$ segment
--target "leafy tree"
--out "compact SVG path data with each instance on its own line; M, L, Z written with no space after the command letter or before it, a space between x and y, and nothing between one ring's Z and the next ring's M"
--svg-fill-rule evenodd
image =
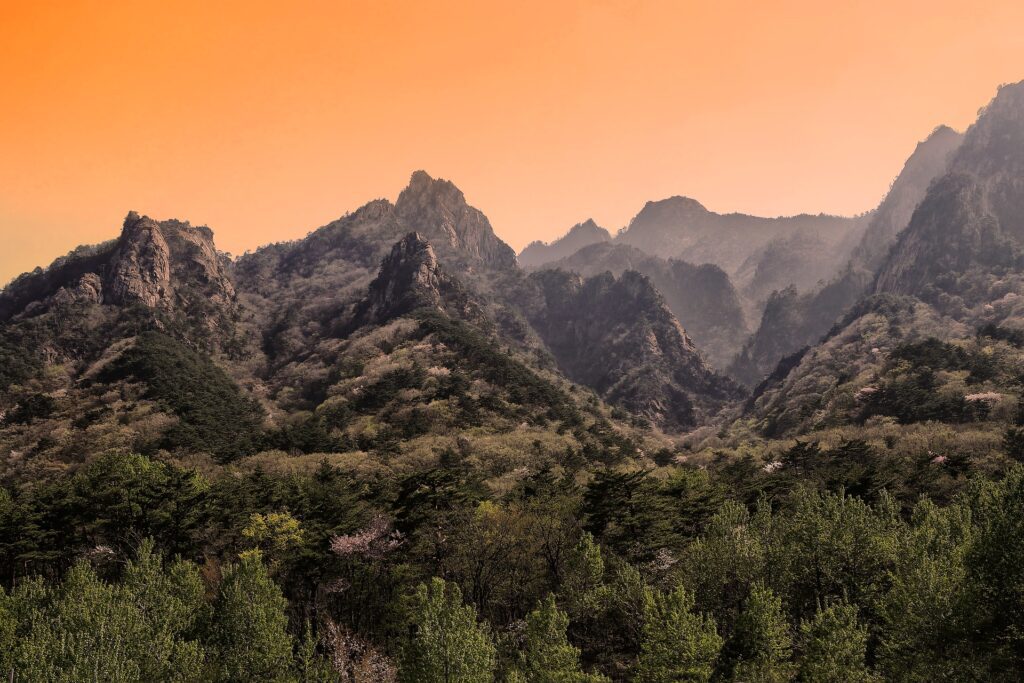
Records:
M767 534L770 528L767 509L763 508L757 519L753 520L747 509L737 502L729 501L709 520L705 534L686 549L681 563L686 585L692 588L695 600L704 609L713 614L720 623L730 623L735 620L750 584L764 576L767 551Z
M429 585L421 584L412 599L410 607L410 639L402 649L400 661L400 680L410 683L483 683L493 680L496 657L496 649L486 627L478 624L476 612L472 606L464 604L458 586L433 577Z
M146 539L141 546L136 559L127 565L121 584L125 597L144 615L149 632L143 644L150 651L150 656L142 660L140 669L143 680L185 680L199 672L205 654L196 638L201 622L207 618L207 606L204 599L205 587L196 565L190 562L176 560L165 567L160 557L155 551L152 539Z
M711 679L716 661L722 646L722 638L717 634L714 619L693 612L693 599L682 585L667 593L648 589L645 600L643 636L642 646L634 680L640 683L661 683L667 681L707 681Z
M802 656L799 661L798 680L810 683L865 683L876 680L866 665L867 629L858 622L856 606L846 603L836 602L818 610L813 619L801 625L801 641Z
M578 618L594 613L599 607L603 599L602 590L605 567L600 548L595 542L592 535L585 532L568 555L560 587L560 594L573 617Z
M626 473L603 469L596 472L584 495L585 528L604 544L632 561L639 562L652 561L659 549L674 548L680 544L680 539L672 527L673 510L670 499L660 494L658 483L642 471Z
M527 681L534 683L597 683L605 678L584 673L580 665L580 651L569 643L566 635L569 619L567 614L559 610L552 596L548 596L538 607L528 615L526 622L526 640L521 671Z
M226 568L214 605L214 615L210 635L210 644L215 654L215 677L222 681L280 681L289 680L292 657L293 640L287 631L286 601L277 585L272 581L258 551L251 551L242 554L238 563Z
M887 573L895 562L898 552L897 530L900 523L893 501L885 496L876 508L843 493L822 493L801 487L792 496L785 514L774 516L766 561L772 572L771 583L799 617L809 618L821 602L846 596L857 605L874 606L885 585Z
M267 556L272 564L280 563L291 553L303 545L304 539L300 522L287 512L272 512L265 515L260 513L252 513L248 524L242 531L242 535L249 543Z

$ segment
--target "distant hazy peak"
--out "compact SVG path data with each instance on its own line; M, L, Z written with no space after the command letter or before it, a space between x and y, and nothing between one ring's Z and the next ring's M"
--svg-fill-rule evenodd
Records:
M612 238L609 232L600 226L592 219L588 219L575 225L563 236L549 244L539 241L532 242L519 254L519 264L526 268L536 268L571 255L580 249L595 244L609 242Z
M660 221L665 220L681 220L695 216L699 216L710 213L707 208L698 201L692 198L677 195L665 199L648 201L629 225L642 223L646 220Z

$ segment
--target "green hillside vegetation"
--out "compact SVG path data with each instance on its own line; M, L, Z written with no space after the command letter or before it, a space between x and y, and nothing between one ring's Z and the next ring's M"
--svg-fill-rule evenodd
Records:
M802 445L787 454L779 471L749 478L730 465L701 470L675 465L648 472L592 469L582 484L548 469L528 476L512 489L497 495L456 461L408 477L363 477L322 462L310 471L216 470L207 475L137 455L108 455L56 480L0 490L0 566L5 567L0 602L0 664L23 680L76 680L90 670L114 680L482 680L548 680L537 671L560 671L549 680L750 680L902 680L1012 680L1022 665L1016 639L1024 618L1014 598L1024 537L1024 469L1013 465L999 481L965 481L942 507L907 490L897 498L886 491L894 479L864 445L848 444L837 454Z

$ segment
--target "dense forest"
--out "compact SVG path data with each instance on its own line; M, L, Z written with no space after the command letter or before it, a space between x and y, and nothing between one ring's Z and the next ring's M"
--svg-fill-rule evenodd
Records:
M585 681L596 680L676 681L1014 680L1020 670L1024 529L1024 468L1014 464L995 481L973 480L940 492L941 504L915 491L928 469L897 473L864 442L850 442L826 454L801 441L769 469L738 460L705 471L669 465L648 470L542 468L502 496L494 496L454 452L439 467L409 477L353 480L324 462L309 473L251 467L210 476L138 455L112 453L30 490L0 492L0 555L5 591L0 605L0 662L23 680Z

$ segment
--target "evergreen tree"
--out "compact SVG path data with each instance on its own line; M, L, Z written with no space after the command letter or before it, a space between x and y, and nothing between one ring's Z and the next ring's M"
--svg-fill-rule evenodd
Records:
M638 683L701 682L710 680L722 645L722 638L718 635L713 618L693 613L693 599L682 585L667 593L648 589L645 599L643 640L635 678Z
M18 620L16 645L5 663L15 674L15 680L67 682L86 680L123 681L186 681L200 679L203 653L198 643L190 638L202 600L202 588L195 565L180 563L166 573L147 543L141 551L139 560L128 565L125 582L119 585L104 583L86 563L79 563L72 568L61 585L49 589L36 580L22 583L8 599L8 609Z
M496 658L496 649L486 628L477 623L476 609L463 603L461 591L457 586L434 577L428 585L421 584L413 597L410 607L410 639L401 652L400 680L409 683L486 683L493 680Z
M270 577L258 551L242 553L239 563L226 568L216 599L210 641L216 655L216 678L222 681L288 681L292 659L292 638L287 632L286 601L278 587Z
M789 662L792 652L792 640L787 619L782 607L782 601L767 587L759 583L754 585L735 626L731 650L738 659L733 678L738 681L759 681L764 683L789 680L792 676L792 667Z
M799 680L808 683L867 683L875 680L866 663L867 629L858 623L856 606L844 603L834 603L824 608L820 608L812 620L804 622L801 626L802 646L803 655L799 662Z
M603 680L603 677L585 674L580 667L580 651L568 642L567 633L569 619L567 614L558 609L553 597L549 596L533 611L528 615L526 622L526 641L521 670L526 680L532 683L596 683Z

